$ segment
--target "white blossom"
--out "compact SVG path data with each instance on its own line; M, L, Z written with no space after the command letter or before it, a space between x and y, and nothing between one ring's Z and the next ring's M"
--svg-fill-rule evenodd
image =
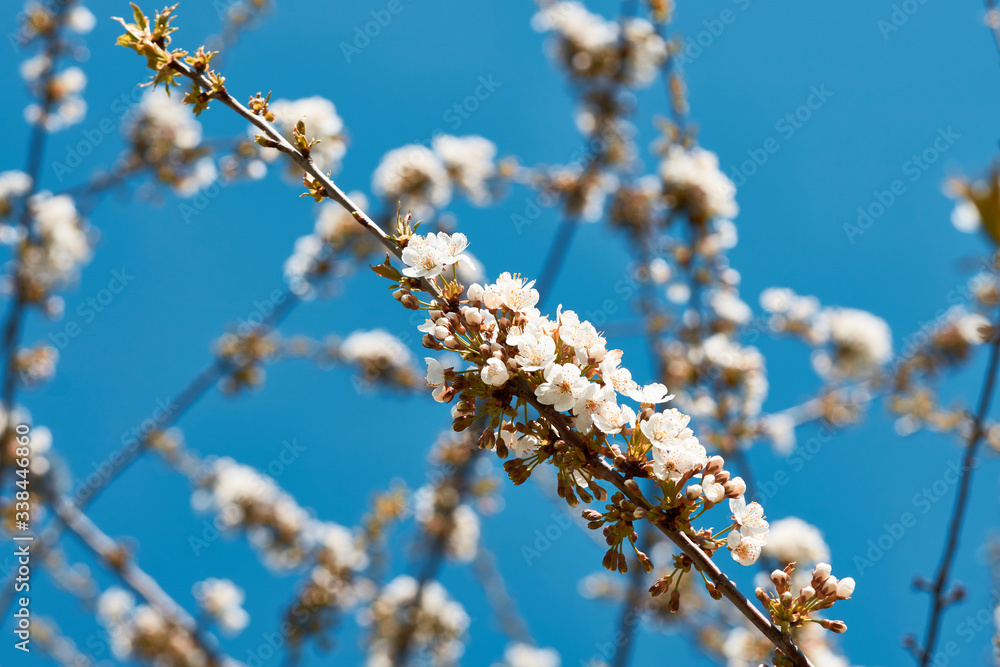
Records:
M382 159L372 176L372 185L374 192L392 203L400 201L404 211L409 210L417 218L427 217L448 204L452 195L452 186L447 169L435 153L424 146L414 144L391 150Z
M193 592L201 609L209 616L216 620L224 632L231 635L237 634L245 628L249 622L249 614L241 607L245 597L244 591L228 579L209 578L194 585Z

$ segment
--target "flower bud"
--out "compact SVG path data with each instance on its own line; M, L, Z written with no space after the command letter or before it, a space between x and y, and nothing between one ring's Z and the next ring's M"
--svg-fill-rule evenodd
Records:
M476 282L468 287L467 294L469 301L473 303L481 302L484 295L484 288Z
M686 494L687 498L692 501L698 500L702 495L703 491L702 486L697 484L694 484L687 487Z
M836 633L842 633L846 632L847 628L846 624L842 621L836 620L824 620L820 621L820 625L824 628Z
M459 340L449 335L442 341L445 347L452 350L456 350L461 349L462 345Z
M433 332L434 337L442 341L446 339L451 333L449 329L443 326L436 326Z
M479 310L471 308L463 308L463 314L467 323L472 326L477 326L482 323L483 319Z
M656 581L650 588L649 591L651 597L656 597L666 592L671 584L671 577L665 576Z
M782 570L776 569L770 574L770 578L779 592L783 592L787 590L787 586L790 578L786 572Z
M824 597L834 596L837 592L838 588L838 582L836 577L830 576L823 583L820 589L818 589L820 594Z
M420 310L420 305L419 300L411 293L407 293L400 299L400 303L406 308L412 310Z
M704 474L709 475L707 474L715 475L723 470L724 466L724 459L720 456L716 455L709 458L704 470Z
M724 484L726 496L730 498L738 498L745 494L747 486L744 480L740 477L734 477Z
M714 474L715 482L724 485L730 481L730 473L726 470L722 470Z
M710 596L715 600L719 600L722 598L722 594L712 582L706 582L706 587Z
M640 564L642 568L647 574L652 572L654 568L653 564L649 557L644 553L640 551L637 555Z
M826 563L818 563L814 568L812 572L812 584L815 589L821 584L831 575L832 569L830 565Z
M850 577L846 577L838 582L836 593L838 599L843 600L849 599L853 594L856 584L854 579Z
M807 602L815 597L815 590L810 586L804 586L800 591L800 598L803 602Z

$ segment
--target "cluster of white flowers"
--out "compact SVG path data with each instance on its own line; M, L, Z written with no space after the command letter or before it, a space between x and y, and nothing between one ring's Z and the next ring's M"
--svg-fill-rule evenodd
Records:
M636 18L626 19L622 25L592 13L580 2L572 0L551 3L544 7L533 17L532 25L539 32L555 31L559 35L554 54L575 77L591 79L609 79L637 87L644 87L653 81L667 56L667 45L649 21Z
M14 210L14 205L17 200L29 192L31 188L31 179L29 175L21 171L15 170L0 172L0 220L7 218ZM9 231L4 231L0 242L7 243L16 243L19 239L17 235L11 235ZM4 225L3 230L11 229Z
M446 509L448 526L434 526L433 531L446 530L445 553L458 562L471 562L478 552L480 535L480 525L479 516L472 507L465 503ZM415 492L415 518L427 531L429 524L436 521L440 515L438 511L438 490L431 486L425 486ZM446 492L449 498L453 497L450 487Z
M136 109L130 113L123 125L123 132L129 140L134 158L152 168L157 178L172 188L178 196L191 197L220 179L218 169L212 159L202 154L202 126L189 111L178 96L168 96L164 90L156 89L146 92Z
M878 371L880 366L890 361L892 356L892 333L886 321L866 311L855 308L825 308L820 315L820 331L827 331L832 350L821 350L813 357L814 366L821 375L833 375L843 377L863 377Z
M89 262L91 255L91 247L85 225L76 208L74 200L68 195L53 195L48 192L41 192L31 198L28 205L33 222L34 237L21 250L21 277L40 293L34 295L34 300L39 301L56 287L76 279L79 268Z
M415 359L407 346L397 337L382 329L375 329L368 331L354 331L339 345L339 354L342 359L358 366L360 379L367 383L381 382L409 387L416 376Z
M553 322L538 311L539 293L528 280L504 272L495 284L473 284L467 289L468 305L461 308L461 319L432 315L418 329L425 333L425 346L463 350L462 336L483 340L467 358L489 351L476 370L483 387L490 391L504 387L516 373L530 382L538 403L569 414L574 428L589 437L607 438L627 431L644 435L652 456L651 473L658 481L679 484L701 477L686 490L692 500L703 500L709 507L729 497L735 523L728 543L735 559L743 564L754 563L767 539L768 527L759 503L746 504L743 495L747 486L740 477L730 478L719 456L711 459L688 425L691 418L675 409L655 412L656 406L674 398L663 384L638 385L629 370L621 365L622 351L606 349L606 339L588 322L560 306ZM716 364L743 376L757 409L766 389L761 357L757 350L740 348L720 334L707 340L702 354ZM525 424L515 430L512 423L498 432L497 439L521 457L530 456L540 441ZM455 392L448 386L454 372L429 358L427 380L438 400L449 401ZM435 236L411 238L407 248L442 242ZM416 254L403 252L403 261L412 268L423 265ZM579 487L587 486L587 477L574 470L574 478ZM618 400L621 396L639 404L638 410ZM461 402L452 411L457 421L462 418ZM499 318L502 314L509 325L502 327ZM461 333L455 328L458 321L464 322Z
M769 539L763 556L775 559L783 566L793 563L801 565L811 565L830 560L829 548L818 528L797 517L786 517L777 521L771 526Z
M225 633L232 635L238 634L248 625L250 618L248 613L241 607L245 597L244 591L228 579L209 578L194 585L193 593L200 607L206 615L214 619Z
M813 366L823 377L842 378L861 378L870 376L891 360L893 354L892 331L884 320L866 311L839 307L822 307L816 297L799 295L790 289L777 287L764 290L760 297L761 306L771 314L769 323L772 330L797 336L811 346L828 346L828 349L818 349L813 356ZM964 330L971 334L973 328L978 328L979 319L969 319Z
M147 147L152 150L158 150L165 145L170 145L183 150L195 149L202 141L202 128L200 123L186 108L177 96L168 96L164 90L157 89L146 92L125 128L126 133L131 136L136 143Z
M454 189L467 196L472 203L479 205L487 203L490 198L489 182L496 174L495 160L497 149L493 142L478 136L457 137L449 135L438 135L433 139L431 148L416 144L408 145L389 151L383 158L373 174L372 185L374 192L393 205L398 202L418 219L427 217L446 206L451 200Z
M311 148L310 155L320 170L324 172L338 172L347 148L344 122L337 112L335 106L331 101L319 96L313 96L296 100L280 99L271 102L267 108L275 115L274 124L287 139L291 140L295 126L300 120L304 120L308 139L320 141ZM281 155L277 149L261 147L261 158L268 162L274 162ZM297 179L301 178L301 170L290 162L288 175ZM252 137L260 132L256 127L250 126L249 132Z
M813 296L802 296L787 288L772 287L764 290L760 296L760 303L763 309L771 314L769 325L773 331L794 333L802 336L814 344L824 343L823 334L817 326L817 319L821 309L819 300Z
M428 648L441 663L448 664L460 657L464 649L462 641L471 621L460 603L450 598L446 590L436 581L427 581L421 589L416 580L409 576L402 575L389 582L374 601L360 621L372 627L372 635L367 663L367 667L392 667L397 638L409 624L412 628L411 639L413 646Z
M550 648L541 648L518 642L510 644L504 651L504 660L502 666L496 667L560 667L561 660L557 650Z
M325 201L319 205L313 233L297 238L292 255L284 262L284 274L291 290L301 298L311 299L319 292L327 293L332 289L333 281L343 273L338 266L338 255L352 248L367 236L354 218L340 205L329 201ZM350 198L362 208L366 208L368 203L362 193L350 193ZM369 246L362 241L360 245Z
M245 530L252 544L264 553L266 564L277 569L286 569L300 564L312 548L314 521L304 509L270 477L228 458L220 458L215 462L209 475L203 482L204 488L197 490L192 497L192 505L197 511L215 512L222 528L230 530Z
M437 135L431 143L434 152L444 165L453 183L473 204L484 205L490 202L489 181L495 174L497 149L493 142L480 136L459 137L448 135Z
M666 195L674 208L684 208L694 220L705 221L715 217L732 218L738 214L738 207L735 200L736 188L730 179L719 170L718 157L713 153L701 148L686 149L672 144L660 165L660 175L664 182Z
M48 73L51 67L49 56L44 53L22 63L21 73L29 87L33 90L39 99L49 98L48 108L42 103L31 103L25 109L24 118L31 125L43 125L48 132L58 131L82 121L86 113L87 105L81 94L86 86L87 78L82 69L76 66L68 67L50 76L46 82L42 77ZM46 90L40 88L47 82Z
M452 266L462 263L470 263L469 257L463 253L469 244L464 234L458 233L450 235L444 232L423 236L413 236L402 252L402 259L408 266L403 272L406 276L418 278L431 278L442 274Z
M705 339L700 347L692 346L687 347L687 359L693 366L698 367L707 364L721 372L730 386L742 394L741 412L751 416L758 415L768 392L768 384L764 357L756 347L741 345L723 333L717 333ZM715 408L715 403L708 395L685 397L684 405L697 415L710 414Z
M151 606L143 604L137 605L134 596L123 589L112 587L100 594L97 603L97 616L100 623L107 629L113 653L118 659L181 667L197 667L209 664L209 658L188 631L166 618Z

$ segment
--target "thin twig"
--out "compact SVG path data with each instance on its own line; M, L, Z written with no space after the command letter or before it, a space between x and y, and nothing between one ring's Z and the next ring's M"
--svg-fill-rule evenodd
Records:
M935 649L945 609L953 600L947 587L951 570L958 548L968 504L973 474L976 464L976 453L984 435L983 426L992 403L997 377L997 370L1000 363L1000 336L994 327L989 360L976 414L965 450L959 487L949 524L947 537L935 578L930 590L933 599L923 645L920 650L920 666L925 667L929 665Z

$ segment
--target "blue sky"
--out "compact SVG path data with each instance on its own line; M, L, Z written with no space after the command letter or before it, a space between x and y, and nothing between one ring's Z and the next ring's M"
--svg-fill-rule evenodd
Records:
M947 308L949 293L964 284L971 259L985 251L981 239L954 231L941 185L948 173L977 173L992 161L1000 134L995 114L1000 95L998 57L976 1L794 3L710 0L679 5L677 29L697 44L684 67L701 144L717 153L728 174L767 145L779 147L738 189L740 244L730 255L750 304L768 286L790 286L825 302L873 310L891 324L896 343ZM264 183L230 185L187 222L172 195L156 206L107 198L92 216L101 242L78 287L67 295L67 320L29 322L26 341L43 340L77 318L82 331L62 351L57 379L24 398L37 423L48 425L75 475L82 478L211 360L209 344L232 323L247 319L282 283L281 266L296 238L312 229L312 205L273 173ZM276 97L326 96L336 104L352 138L337 184L368 191L371 172L386 151L407 143L426 142L436 130L485 136L526 165L567 163L579 149L571 92L544 54L542 37L529 28L533 3L453 3L401 0L403 10L349 62L339 45L387 4L384 0L326 3L280 1L263 29L248 33L224 61L228 87L240 97L271 88ZM840 607L850 629L842 642L856 665L909 664L899 638L923 630L928 600L908 587L914 574L932 574L955 488L925 506L914 497L937 482L960 453L954 440L928 434L900 440L879 406L863 424L811 449L803 467L764 448L750 452L760 480L789 475L765 505L770 519L795 514L821 527L833 549L834 572L858 578L856 598ZM356 525L374 490L396 476L414 487L424 483L426 451L449 414L427 399L356 393L346 370L319 370L304 361L271 366L264 390L232 401L214 390L180 422L191 448L266 468L290 440L305 450L277 479L319 517ZM220 540L196 557L187 542L206 520L190 510L188 482L152 458L140 462L91 508L93 519L111 535L135 537L139 561L178 600L191 606L190 584L208 576L228 576L247 590L251 627L223 646L239 660L263 645L298 578L268 576L243 540ZM552 523L557 507L529 485L505 491L506 511L485 521L484 534L538 643L560 649L564 665L578 665L613 635L617 609L578 598L577 580L600 567L601 552L576 528L565 532L542 557L528 564L519 549ZM103 135L93 154L60 181L56 163L106 119L120 122L118 99L146 77L141 60L112 44L118 31L106 17L128 12L125 2L87 2L100 21L88 38L88 117L50 139L42 185L58 191L111 161L121 143L116 131ZM996 527L998 466L989 455L977 471L973 502L956 570L970 590L969 601L946 616L943 639L959 643L961 664L981 664L988 658L990 628L967 637L959 623L989 606L990 577L977 548ZM509 270L537 276L559 218L551 209L518 234L510 221L532 194L515 188L505 200L486 210L452 207L489 274ZM622 243L599 224L581 228L550 300L584 313L612 298L629 258ZM309 302L289 316L281 331L320 337L375 326L408 333L407 315L385 295L381 281L362 273L337 300ZM486 665L501 655L504 641L468 568L449 565L442 578L474 618L466 665ZM793 343L762 341L772 385L766 408L789 406L816 388L805 351ZM25 55L7 50L0 78L7 102L0 111L8 130L0 170L24 167L27 134L20 116L27 99L15 67ZM76 641L97 655L103 637L98 626L40 576L32 611L55 617ZM177 44L192 49L220 26L213 3L181 3ZM862 575L854 561L908 511L917 522ZM78 306L107 286L117 270L135 277L92 322L75 315ZM646 633L639 638L634 665L662 662L668 650L687 651L685 640ZM482 76L497 82L495 90L457 129L448 109L474 92ZM243 133L244 122L215 106L201 117L208 137ZM637 127L651 141L653 116L667 111L662 90L643 92ZM944 390L968 403L977 392L983 359ZM858 236L849 228L898 180L893 203ZM622 339L635 374L649 380L641 339ZM397 537L395 572L413 572L406 531ZM358 661L356 632L347 631L336 654L348 665ZM22 659L3 641L0 662L19 665ZM812 95L809 120L788 120ZM356 473L359 466L385 470L378 480ZM615 14L617 3L591 2L592 9ZM10 10L0 20L4 35L15 27ZM798 438L804 446L815 433L805 427Z

